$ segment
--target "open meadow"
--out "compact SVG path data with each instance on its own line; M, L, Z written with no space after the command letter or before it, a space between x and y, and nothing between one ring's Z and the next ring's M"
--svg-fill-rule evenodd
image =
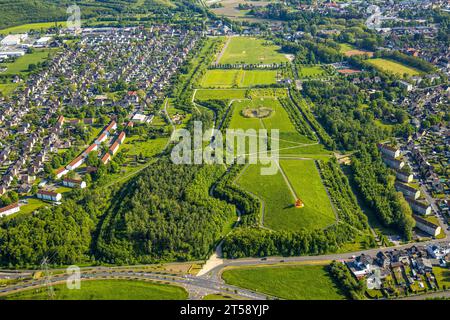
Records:
M276 83L277 75L277 70L225 70L215 69L213 70L207 70L201 81L200 85L205 88L221 88L244 87L250 87L260 85L270 85Z
M330 201L323 185L318 172L312 160L280 160L280 164L288 180L287 182L279 169L276 175L261 175L261 165L249 165L236 183L245 189L259 197L264 203L264 226L271 229L279 231L285 230L294 231L298 231L304 228L307 229L324 228L336 222ZM299 197L305 204L303 208L295 208L296 197ZM296 195L295 197L290 189L289 184L293 188Z
M406 66L398 62L391 60L380 58L377 58L373 59L365 60L368 61L366 62L372 65L378 69L385 72L396 74L402 77L405 73L409 76L421 75L420 71L411 67Z
M269 266L253 267L231 268L224 271L222 277L226 283L242 287L266 294L284 299L297 300L341 300L346 299L344 295L334 282L326 269L326 265L290 265L288 266Z
M288 62L288 60L284 54L280 52L280 47L266 40L247 37L232 37L219 61L220 64L235 64L239 63L250 64L267 64Z
M142 281L118 280L97 280L93 281L82 281L80 290L69 290L65 284L54 285L55 300L164 300L184 300L188 298L188 294L185 289L177 286L163 284L159 284ZM46 300L49 298L47 288L43 288L28 290L2 297L11 300Z

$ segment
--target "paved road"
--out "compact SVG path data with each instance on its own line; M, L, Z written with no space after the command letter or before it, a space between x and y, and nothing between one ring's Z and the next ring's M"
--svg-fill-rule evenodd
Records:
M230 294L245 299L264 300L268 296L244 289L208 279L187 275L183 276L175 275L169 275L150 272L129 272L110 270L110 272L104 271L94 271L84 272L80 275L82 280L96 280L118 278L127 279L160 281L167 282L184 287L190 292L195 292L195 297L201 297L207 294L216 293L225 295ZM0 296L16 291L21 290L42 287L46 284L44 280L29 280L16 285L0 288ZM51 284L64 283L67 279L67 275L56 275L49 278L48 281Z

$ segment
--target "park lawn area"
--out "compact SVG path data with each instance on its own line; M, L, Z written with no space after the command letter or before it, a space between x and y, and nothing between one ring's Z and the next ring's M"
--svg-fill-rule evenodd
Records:
M28 214L46 205L47 205L47 203L39 199L35 198L29 198L27 199L28 203L22 206L20 206L20 210L18 213Z
M305 207L296 209L295 204L296 200L292 194L279 169L275 175L261 175L262 164L249 165L236 182L238 185L259 197L264 203L264 226L270 229L280 231L285 230L294 231L298 231L303 228L310 229L324 228L334 223L335 219L330 203L317 171L316 167L306 168L312 172L301 173L302 164L298 164L299 168L290 164L290 162L306 162L314 164L311 160L281 160L283 170L289 168L285 172L288 178L297 194L305 203ZM302 173L304 177L300 177Z
M277 82L277 70L245 70L243 76L240 80L239 87L251 87L257 85L271 85Z
M277 74L277 70L244 70L240 69L230 70L223 70L216 69L212 70L207 70L200 83L201 87L208 88L217 88L248 87L259 85L270 85L276 83Z
M320 66L298 66L298 74L300 78L312 78L319 77L325 75L325 70Z
M137 156L142 155L147 158L151 157L157 154L162 151L168 141L168 137L164 137L160 138L146 140L136 135L137 136L130 136L126 138L124 144L120 148L119 152L124 152L128 156Z
M308 216L312 217L307 220L312 220L318 227L331 225L336 222L336 219L330 199L324 186L318 170L314 161L312 160L288 160L282 159L280 162L281 167L298 197L303 201L305 206L300 209L301 214L305 216L306 220Z
M233 112L230 123L229 128L234 129L241 129L245 130L250 129L267 129L270 136L270 130L275 129L279 129L279 151L280 155L286 154L290 155L311 154L321 154L325 152L322 146L302 135L296 130L289 118L288 114L278 100L274 98L256 98L254 99L236 100L233 104ZM247 118L242 115L242 111L248 108L262 108L260 107L269 108L273 110L272 114L268 117L260 119L258 118Z
M54 285L55 300L187 300L188 294L184 288L176 286L163 284L159 284L142 281L118 280L95 280L91 281L81 281L81 290L69 290L65 284ZM48 300L48 295L46 287L35 290L29 290L6 296L5 298L9 300Z
M195 99L200 101L209 100L223 100L240 99L244 99L246 96L247 89L197 89L196 93L195 94Z
M374 59L370 59L366 60L368 63L381 70L382 71L395 74L401 76L405 74L409 76L420 75L421 73L420 71L411 67L406 66L398 62L391 60L380 58L376 58Z
M5 96L9 96L18 86L18 84L16 83L11 83L1 84L0 82L0 93L1 93Z
M238 63L251 64L267 64L288 62L288 60L283 53L280 52L281 48L267 40L248 37L232 37L222 56L219 61L220 64L234 64Z
M35 49L34 53L26 54L22 57L18 57L14 62L1 64L1 66L7 67L7 71L0 74L11 75L15 75L24 74L28 73L28 68L30 64L36 64L45 61L48 57L50 53L53 49Z
M222 277L226 283L256 291L268 295L291 300L344 300L345 296L333 281L328 272L325 265L303 265L299 266L271 266L231 268L224 271Z
M56 25L62 27L66 27L67 23L66 21L61 21L59 22L45 22L35 23L25 24L17 26L7 28L0 30L0 34L21 33L25 33L31 31L29 30L34 30L38 31L42 29L46 30L47 29L54 27Z

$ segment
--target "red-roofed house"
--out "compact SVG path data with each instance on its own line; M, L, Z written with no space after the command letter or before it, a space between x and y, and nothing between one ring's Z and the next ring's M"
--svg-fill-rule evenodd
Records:
M112 155L116 154L118 150L120 145L119 145L118 141L115 141L109 149L110 154Z
M56 172L56 178L59 179L65 175L69 172L66 168L63 167L59 169Z
M111 159L111 156L109 152L107 152L101 159L102 163L106 165Z
M68 165L66 167L67 170L74 170L80 166L82 163L83 165L84 160L82 156L80 156L76 158Z
M54 192L50 191L43 190L39 190L37 193L37 198L44 200L53 201L59 201L62 199L62 195L59 193Z
M18 203L13 203L15 204L12 204L2 208L0 208L0 217L9 215L20 211L20 207L19 207Z
M83 157L87 157L89 153L90 153L97 150L98 149L98 145L94 143L95 144L90 145L83 153Z
M124 142L126 135L124 131L122 131L119 135L116 141L118 141L119 144L122 144Z

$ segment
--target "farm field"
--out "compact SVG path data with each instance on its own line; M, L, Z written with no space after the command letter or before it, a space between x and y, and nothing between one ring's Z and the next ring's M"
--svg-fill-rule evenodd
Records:
M220 64L234 64L238 63L253 64L267 64L288 62L288 60L283 53L280 52L280 47L268 42L267 40L247 37L232 37L221 58L219 61Z
M249 87L257 85L268 85L275 84L277 76L277 71L273 70L217 70L207 70L207 71L201 81L200 85L205 88L212 87L220 88L243 87Z
M365 60L369 63L378 69L382 71L391 73L396 74L400 76L407 74L408 76L412 76L422 74L419 70L409 67L394 61L381 58L375 58L377 59L373 59Z
M82 281L80 290L69 290L65 284L58 285L54 285L55 297L56 300L145 300L183 300L187 299L188 295L185 289L176 286L159 284L140 281L118 280L97 280L93 281ZM37 290L29 290L3 297L9 300L48 300L47 288L41 288Z
M15 62L1 64L0 66L4 66L8 68L7 72L0 73L0 74L11 75L23 74L27 73L28 67L31 64L36 64L43 61L47 59L51 51L47 49L36 49L33 53L27 54L21 57L17 58Z
M249 289L266 294L284 299L297 300L342 300L346 298L329 275L324 265L294 265L290 266L270 266L236 268L225 270L222 276L226 283Z
M66 21L61 21L59 22L47 22L35 23L25 24L8 28L0 30L0 34L21 33L25 33L30 31L31 30L38 30L36 31L43 29L45 30L53 27L56 25L63 27L67 26L66 25Z
M264 226L271 229L279 231L284 230L297 231L303 228L309 229L324 228L334 223L335 219L331 204L313 161L309 160L280 160L280 163L290 183L294 189L296 194L306 205L302 208L295 208L295 202L296 200L282 174L279 170L276 175L261 175L261 165L249 165L236 183L247 190L256 195L264 201Z
M313 78L322 76L326 74L324 69L320 66L302 66L300 64L297 68L298 70L298 74L300 78Z

